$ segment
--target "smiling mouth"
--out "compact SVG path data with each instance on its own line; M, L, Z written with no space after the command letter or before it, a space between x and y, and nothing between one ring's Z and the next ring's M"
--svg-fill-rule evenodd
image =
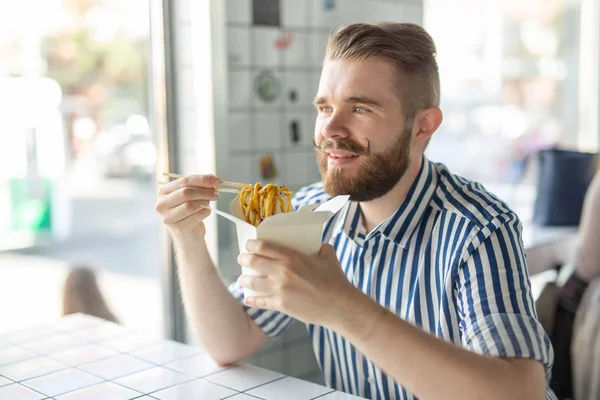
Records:
M329 167L335 167L340 168L352 165L358 160L360 156L354 153L327 152L327 157L328 155L327 161Z
M338 153L328 152L328 157L335 159L347 159L356 158L360 156L356 154L346 153Z

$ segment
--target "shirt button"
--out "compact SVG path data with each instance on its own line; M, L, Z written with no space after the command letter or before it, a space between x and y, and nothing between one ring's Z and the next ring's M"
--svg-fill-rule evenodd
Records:
M375 381L374 377L370 376L367 379L367 380L370 384L374 384L375 382Z

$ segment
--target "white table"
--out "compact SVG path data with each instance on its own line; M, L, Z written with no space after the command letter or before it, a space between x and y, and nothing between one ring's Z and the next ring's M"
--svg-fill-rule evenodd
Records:
M359 398L318 385L246 364L226 368L217 366L201 348L184 345L176 342L149 337L126 329L122 326L80 314L63 317L54 325L36 327L0 334L0 400L30 400L45 399L68 400L119 400L123 399L204 400L230 399L235 400L280 399L299 400L350 400Z
M578 231L578 227L545 227L524 223L523 226L523 240L527 258L527 263L530 275L540 273L552 268L556 265L562 265L569 262L577 243Z

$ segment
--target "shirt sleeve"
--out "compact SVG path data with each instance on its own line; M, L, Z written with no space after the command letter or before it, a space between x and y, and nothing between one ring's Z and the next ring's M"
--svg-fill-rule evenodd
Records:
M536 359L546 366L546 376L549 380L553 359L553 351L550 341L538 320L530 287L530 282L525 259L525 253L521 235L521 226L515 214L502 216L480 231L471 244L458 271L456 289L462 347L477 353L500 357L511 357Z
M242 305L245 311L253 320L269 337L274 338L278 336L289 326L293 319L289 316L280 312L257 308L249 307L243 304L244 295L242 287L236 282L234 282L228 288L230 292Z

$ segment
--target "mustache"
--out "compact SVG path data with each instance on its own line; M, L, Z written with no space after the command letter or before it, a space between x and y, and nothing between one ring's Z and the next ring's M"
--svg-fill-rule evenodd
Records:
M354 153L358 155L366 155L370 153L370 142L367 138L367 147L364 147L352 140L347 138L345 139L337 140L335 141L331 139L324 139L318 146L314 139L312 141L313 145L316 149L320 151L324 151L332 148L336 149L350 152Z

